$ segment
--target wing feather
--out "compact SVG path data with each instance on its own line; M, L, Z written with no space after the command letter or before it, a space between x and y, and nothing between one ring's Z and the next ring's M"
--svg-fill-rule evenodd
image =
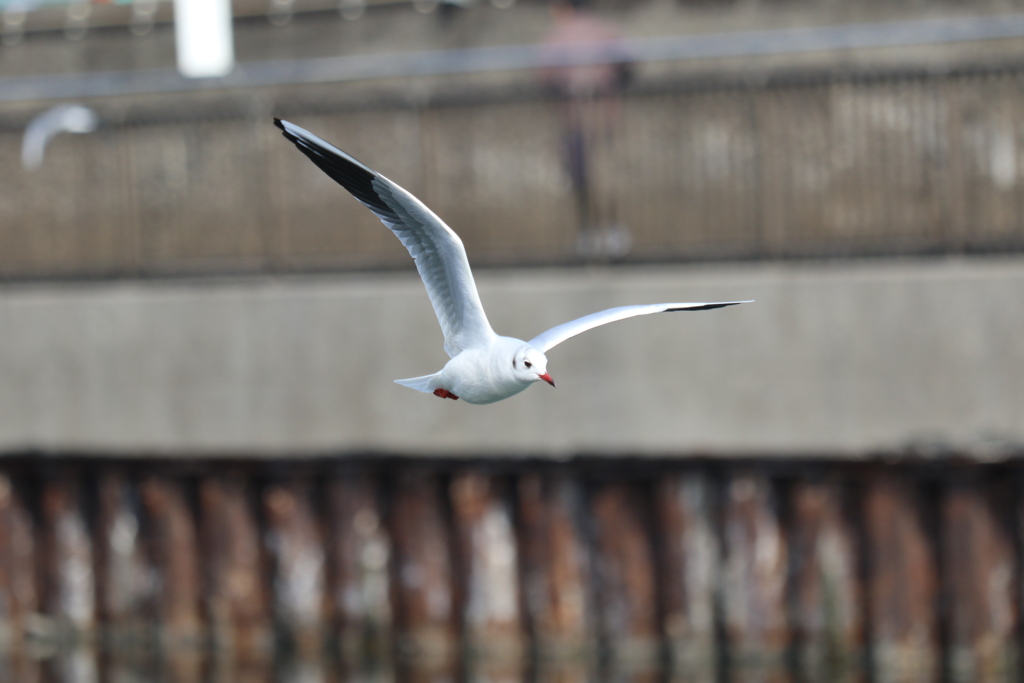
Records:
M752 301L732 301L730 302L695 303L669 303L625 306L613 308L598 312L561 324L542 333L528 343L536 349L545 352L564 341L590 329L613 322L636 316L665 312L710 310L745 303Z
M483 345L495 336L483 309L462 240L452 230L412 194L322 139L289 122L275 119L275 124L282 129L284 136L329 176L341 185L376 215L384 225L393 231L412 256L444 334L444 349L452 358L465 349Z

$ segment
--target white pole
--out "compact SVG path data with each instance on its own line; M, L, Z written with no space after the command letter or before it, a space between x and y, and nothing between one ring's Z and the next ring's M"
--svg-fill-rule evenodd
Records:
M234 65L231 1L227 0L175 0L175 33L178 70L182 75L192 78L222 77L230 73Z

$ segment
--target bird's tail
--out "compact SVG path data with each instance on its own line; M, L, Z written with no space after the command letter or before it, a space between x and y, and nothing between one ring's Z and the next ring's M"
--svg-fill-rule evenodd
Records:
M438 373L412 378L395 380L396 383L425 393L432 393L435 388L430 386L430 382Z

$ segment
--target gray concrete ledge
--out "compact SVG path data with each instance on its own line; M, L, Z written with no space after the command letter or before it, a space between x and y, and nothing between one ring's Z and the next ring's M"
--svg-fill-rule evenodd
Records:
M883 261L509 271L478 273L483 299L497 332L527 338L559 322L610 306L642 302L755 298L756 304L715 311L637 318L589 332L550 351L550 369L560 388L538 386L502 403L482 407L441 400L395 385L393 379L435 372L445 361L440 332L418 279L412 273L270 280L14 286L0 287L0 451L266 456L377 451L441 456L702 455L720 456L799 455L858 457L926 444L997 456L1024 440L1024 258L976 258L933 261Z

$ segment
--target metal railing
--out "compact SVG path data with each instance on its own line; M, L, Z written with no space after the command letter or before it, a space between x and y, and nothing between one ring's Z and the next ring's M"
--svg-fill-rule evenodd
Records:
M726 258L761 258L1015 251L1024 248L1024 165L1024 66L935 74L813 75L759 83L679 83L633 92L601 113L610 122L588 147L592 237L607 229L618 241L610 256L633 262ZM0 276L7 278L91 277L238 272L287 272L404 266L410 262L400 245L369 213L280 138L268 115L219 118L200 109L181 119L141 120L102 127L96 134L56 138L40 171L31 174L10 163L0 170ZM535 96L489 100L287 111L288 117L342 147L422 198L463 237L472 260L479 266L572 263L602 256L584 243L572 185L563 160L562 103ZM20 130L0 130L0 149L8 159L17 158Z

